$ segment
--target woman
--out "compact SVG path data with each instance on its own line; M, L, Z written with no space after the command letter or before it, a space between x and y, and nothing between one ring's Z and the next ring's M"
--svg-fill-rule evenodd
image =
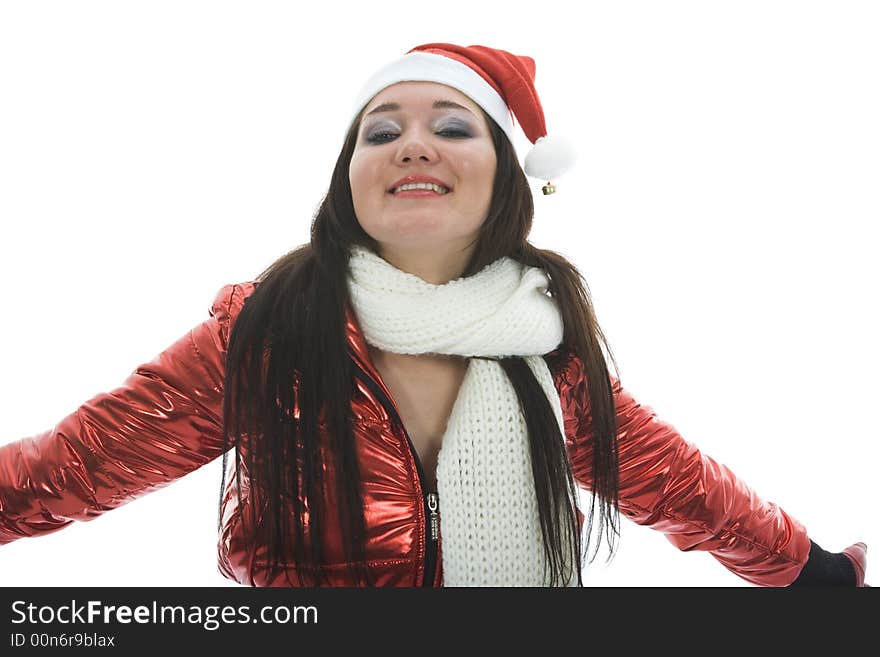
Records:
M707 551L731 572L757 585L864 585L865 545L858 542L841 553L827 553L808 537L805 527L777 506L758 497L727 468L704 455L637 401L609 374L600 342L608 348L578 270L561 256L528 243L533 213L532 194L514 151L512 114L535 147L525 158L525 174L547 181L544 194L555 192L551 180L571 166L571 152L546 131L531 58L488 47L437 43L420 45L378 71L361 89L328 192L313 222L310 242L285 255L255 279L221 288L207 320L133 373L119 389L96 396L44 434L0 447L0 543L47 533L95 516L184 475L221 455L234 446L234 476L220 484L219 569L227 578L253 586L369 585L384 586L579 585L596 507L613 553L619 510L635 522L661 530L678 549ZM582 546L578 488L592 493L586 544Z

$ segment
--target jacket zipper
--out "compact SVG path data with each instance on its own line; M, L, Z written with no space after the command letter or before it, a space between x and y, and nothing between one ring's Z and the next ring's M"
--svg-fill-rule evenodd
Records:
M406 437L417 468L425 511L426 523L426 549L425 572L422 587L432 587L436 572L437 548L437 542L439 535L439 518L438 513L439 497L436 492L424 492L427 488L424 472L417 452L393 403L381 388L363 368L352 358L358 370L363 376L358 377L376 394L384 401L383 407L390 411Z
M430 535L432 541L437 541L439 534L439 521L437 509L438 509L438 497L437 493L431 492L427 494L428 502L428 507L430 511Z

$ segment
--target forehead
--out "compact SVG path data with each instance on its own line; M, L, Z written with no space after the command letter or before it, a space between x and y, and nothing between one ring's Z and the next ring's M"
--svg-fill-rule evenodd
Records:
M470 109L475 115L480 116L479 106L463 93L452 87L441 83L422 81L405 81L393 84L380 91L368 102L363 111L364 115L379 105L391 102L401 104L401 110L422 111L431 111L433 101L442 100L450 100L458 103Z

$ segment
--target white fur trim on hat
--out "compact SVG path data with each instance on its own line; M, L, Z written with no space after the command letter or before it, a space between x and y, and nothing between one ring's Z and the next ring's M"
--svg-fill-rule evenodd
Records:
M357 94L351 121L352 123L365 105L380 91L386 87L401 81L430 81L448 85L462 92L491 116L504 131L513 145L513 126L510 109L500 95L481 76L468 66L454 59L440 54L416 51L409 53L383 67L368 80Z

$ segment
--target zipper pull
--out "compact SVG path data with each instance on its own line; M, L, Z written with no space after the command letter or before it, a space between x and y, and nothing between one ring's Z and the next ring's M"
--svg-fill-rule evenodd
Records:
M438 505L438 494L433 492L428 494L428 506L431 513L430 517L431 537L432 540L437 541L439 530Z

